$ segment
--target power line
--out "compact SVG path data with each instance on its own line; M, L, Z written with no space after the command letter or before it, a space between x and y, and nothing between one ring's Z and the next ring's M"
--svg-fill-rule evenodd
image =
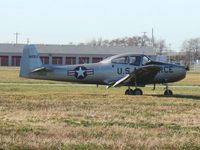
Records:
M143 37L144 35L145 37L147 32L140 32L143 33Z

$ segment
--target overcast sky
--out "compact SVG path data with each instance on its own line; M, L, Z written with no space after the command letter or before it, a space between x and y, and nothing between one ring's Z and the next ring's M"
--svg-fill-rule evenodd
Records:
M187 39L195 37L200 37L200 0L0 0L0 28L0 43L11 42L15 42L14 32L20 32L19 42L25 43L27 38L30 38L31 43L67 44L70 42L78 43L79 42L86 42L94 38L111 39L121 37L138 35L142 35L142 32L146 31L149 36L151 36L151 29L153 26L156 39L165 39L168 44L171 43L174 49L180 49L182 42Z

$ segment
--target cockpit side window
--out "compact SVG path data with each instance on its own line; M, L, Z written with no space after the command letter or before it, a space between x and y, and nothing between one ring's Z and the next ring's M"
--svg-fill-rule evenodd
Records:
M123 64L128 64L129 63L129 59L126 55L125 57L120 57L116 58L111 61L112 63Z
M139 56L130 56L129 59L129 64L131 65L140 66L141 62L141 57Z
M143 57L142 65L145 65L151 61L148 57L144 56Z

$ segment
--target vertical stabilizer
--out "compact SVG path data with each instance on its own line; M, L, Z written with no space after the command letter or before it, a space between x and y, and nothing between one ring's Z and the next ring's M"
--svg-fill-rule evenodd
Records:
M23 52L20 64L20 77L28 77L31 71L33 71L33 70L42 66L42 63L37 51L36 47L33 45L26 45L25 47L24 45Z

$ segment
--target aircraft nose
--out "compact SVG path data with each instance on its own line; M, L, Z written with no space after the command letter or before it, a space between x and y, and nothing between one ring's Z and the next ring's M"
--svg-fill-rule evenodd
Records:
M178 69L178 74L180 79L181 79L185 78L187 70L185 67L181 66L179 66Z

